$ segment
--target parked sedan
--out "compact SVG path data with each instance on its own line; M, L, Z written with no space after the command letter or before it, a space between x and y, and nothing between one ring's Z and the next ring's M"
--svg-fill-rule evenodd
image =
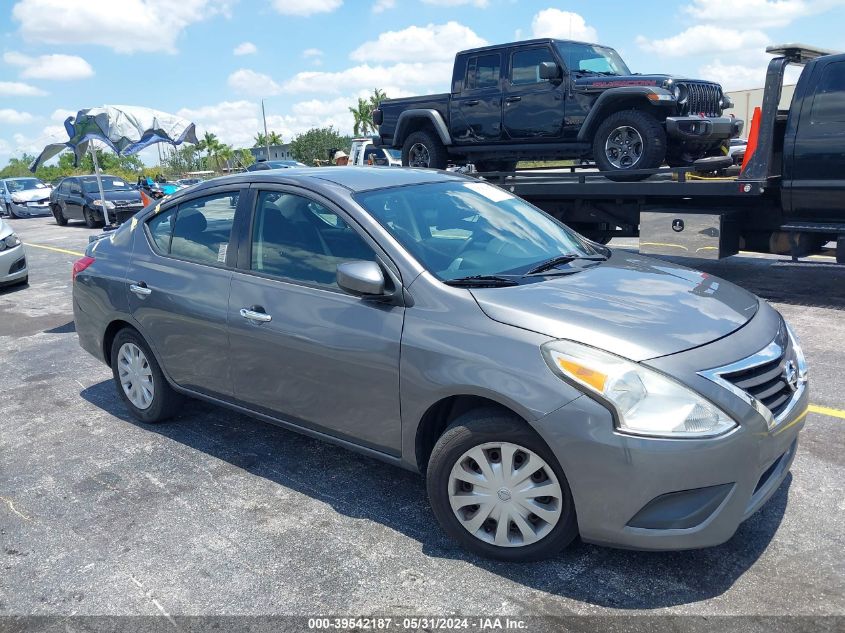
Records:
M51 187L35 177L20 177L0 180L0 201L4 206L6 214L14 218L50 215L49 199L51 191Z
M9 224L0 219L0 287L28 283L28 273L26 257L24 246Z
M286 169L302 167L306 167L306 165L300 162L293 160L260 160L246 167L247 172L280 169Z
M101 199L98 182L96 176L76 176L63 179L54 190L50 198L50 207L58 225L63 226L70 220L82 220L90 228L102 226L106 219L105 213L109 213L109 219L120 222L133 215L142 208L141 196L139 191L121 178L109 175L101 175L104 200Z
M807 368L799 342L776 310L743 289L705 273L594 244L507 191L462 175L424 170L315 168L239 174L183 190L91 245L74 267L73 299L76 328L82 347L111 367L118 394L133 417L152 424L178 413L184 396L201 398L425 474L432 510L446 532L474 553L511 561L553 556L579 534L587 542L663 551L721 544L778 489L790 469L808 403Z

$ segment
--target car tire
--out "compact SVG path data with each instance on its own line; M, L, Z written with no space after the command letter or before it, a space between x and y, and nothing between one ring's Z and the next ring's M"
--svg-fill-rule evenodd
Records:
M510 173L515 171L517 166L517 161L480 161L475 163L475 169L479 172L501 172Z
M636 110L623 110L615 113L607 117L598 128L593 139L593 157L596 164L606 178L615 181L637 181L650 177L647 175L625 175L625 170L656 169L662 165L666 156L666 133L659 121L648 113Z
M513 562L535 561L553 556L570 544L578 534L576 512L567 480L555 456L546 444L525 422L506 412L494 409L468 411L452 423L435 444L426 471L428 497L435 516L446 533L468 550L484 557ZM476 486L484 490L479 481L474 486L460 480L461 471L469 474L468 465L479 470L469 475L484 478L484 473L510 473L507 479L486 478L489 497L482 492L480 499L490 499L492 503L468 504L460 497L474 492ZM541 485L556 492L550 497L536 497L542 504L530 503L532 490ZM507 527L500 536L499 523L492 515L502 516L507 511ZM501 467L507 456L512 465L508 470ZM483 468L473 456L489 461ZM533 485L526 490L524 484L530 480ZM498 449L499 468L492 467L496 462ZM504 545L493 542L501 536ZM528 503L538 514L531 513L528 507ZM531 469L532 463L541 467ZM453 503L462 505L453 509ZM520 487L509 488L511 483ZM481 521L477 528L473 522ZM468 485L470 490L459 488Z
M67 218L65 217L63 213L60 205L53 205L53 215L56 221L56 224L60 226L66 226L68 222Z
M97 220L95 212L87 206L84 206L82 212L83 210L83 217L86 227L93 229L99 227L101 223Z
M403 144L402 153L402 162L403 166L438 169L446 169L448 162L448 154L446 148L434 132L426 130L420 130L409 135Z
M113 341L110 352L111 364L115 384L118 394L133 416L144 423L158 423L175 416L185 398L172 388L165 377L155 357L144 339L136 330L127 327L119 331Z
M21 217L14 210L14 206L10 204L7 204L7 210L10 218L15 219L20 219Z

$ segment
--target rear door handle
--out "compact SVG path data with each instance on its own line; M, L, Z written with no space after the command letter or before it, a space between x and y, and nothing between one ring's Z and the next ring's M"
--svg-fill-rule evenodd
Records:
M259 306L253 306L250 308L241 308L239 312L242 317L253 322L258 323L270 322L272 320L272 316L268 314Z
M129 288L130 291L140 298L148 296L152 293L152 289L148 288L145 282L142 281L137 284L131 284Z
M512 96L505 99L506 103L512 103L516 102L521 101L522 97L520 96Z
M479 104L481 102L478 100L470 100L463 102L468 106L474 106Z

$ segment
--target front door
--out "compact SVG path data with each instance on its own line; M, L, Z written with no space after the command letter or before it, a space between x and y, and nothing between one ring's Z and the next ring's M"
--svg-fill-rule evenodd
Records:
M501 52L495 52L474 56L470 56L467 60L466 72L460 93L452 96L450 115L450 134L455 143L474 143L481 144L499 141L501 137Z
M786 188L792 192L792 215L798 219L826 220L832 222L845 222L845 211L842 207L842 201L845 196L845 95L845 60L819 65L808 85L815 86L814 92L803 99L791 164L791 173L787 177Z
M342 292L335 283L337 265L342 262L377 259L375 247L358 232L336 207L291 188L258 191L248 256L239 255L239 269L234 273L229 301L229 327L231 346L231 368L236 399L249 408L328 434L393 454L399 454L401 439L399 400L399 357L404 308L361 299Z
M84 219L82 209L84 202L83 197L82 184L77 180L71 180L68 185L67 195L63 196L64 202L62 209L64 217L70 219Z
M513 51L510 56L509 70L505 85L503 112L503 124L509 139L540 142L559 140L563 137L565 98L565 83L556 83L540 77L540 64L544 62L558 63L548 46L539 46L535 48L520 49Z
M158 359L171 379L181 386L211 395L231 395L232 391L228 360L229 351L227 325L228 298L233 262L228 250L235 215L238 190L229 188L191 199L163 210L143 225L138 225L134 231L133 251L126 279L130 310L147 341L151 342Z

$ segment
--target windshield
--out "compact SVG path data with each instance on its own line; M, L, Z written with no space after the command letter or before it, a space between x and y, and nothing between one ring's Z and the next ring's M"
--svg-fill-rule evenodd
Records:
M596 45L573 42L556 42L557 48L567 66L571 71L615 75L630 75L631 71L619 55L614 49Z
M38 189L48 187L43 182L36 178L20 178L16 179L6 180L9 191L13 193L26 190Z
M522 275L540 263L561 255L593 256L599 254L576 233L539 209L499 188L483 182L450 181L384 189L356 194L354 199L375 218L429 271L443 281L447 281L477 275Z
M132 189L129 184L122 180L113 176L101 176L103 191L129 191ZM92 193L99 192L98 184L95 178L94 180L85 180L82 184L84 193Z

